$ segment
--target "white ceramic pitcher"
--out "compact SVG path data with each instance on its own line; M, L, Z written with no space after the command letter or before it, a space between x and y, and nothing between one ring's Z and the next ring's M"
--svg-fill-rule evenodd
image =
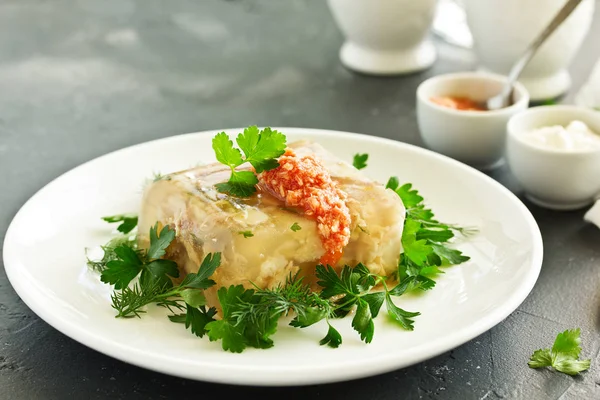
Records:
M349 68L363 73L384 75L406 73L424 69L432 65L436 57L435 47L427 38L436 8L436 0L327 0L334 18L347 39L340 51L340 58L343 64Z
M482 68L501 74L507 74L515 61L521 56L525 49L542 31L565 3L566 0L465 0L467 19L474 41L474 48ZM519 80L528 90L533 101L554 98L564 93L570 88L571 82L570 75L566 69L580 47L590 27L593 18L594 0L584 0L567 19L544 43L525 69Z

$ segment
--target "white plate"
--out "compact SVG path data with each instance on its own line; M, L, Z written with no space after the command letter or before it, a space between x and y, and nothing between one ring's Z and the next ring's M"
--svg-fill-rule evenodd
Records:
M407 295L397 300L402 308L423 313L416 318L414 332L405 331L388 322L383 313L376 320L374 341L368 345L361 342L347 319L333 321L345 340L340 348L334 349L317 344L327 331L323 323L301 330L281 324L273 348L267 350L249 349L240 355L221 351L220 344L194 337L180 324L171 323L165 316L165 311L151 305L149 314L140 319L115 319L109 300L110 291L85 264L84 248L102 244L109 238L112 229L99 217L138 209L143 181L151 177L153 171L170 172L215 159L210 145L214 132L184 135L133 146L93 160L61 176L34 195L20 210L9 227L4 244L5 270L15 290L33 311L58 330L89 347L121 360L150 369L187 378L224 383L258 385L296 385L332 382L374 375L420 362L467 342L502 321L526 298L538 277L542 261L542 239L535 221L524 205L504 187L480 172L448 158L420 148L390 140L340 132L290 128L281 128L290 140L305 138L316 140L342 158L349 160L358 152L371 154L366 173L384 183L390 175L398 175L401 182L413 182L442 221L480 227L480 234L458 246L473 259L465 264L449 268L433 290L422 295Z

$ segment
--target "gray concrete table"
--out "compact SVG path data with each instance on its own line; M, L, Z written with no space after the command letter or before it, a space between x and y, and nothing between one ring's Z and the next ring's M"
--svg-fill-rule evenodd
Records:
M474 68L473 55L439 44L440 58L431 70L409 76L383 79L358 75L345 70L338 62L337 52L342 40L323 1L180 1L128 0L80 1L3 0L0 7L0 241L15 213L29 197L52 179L83 162L125 146L185 132L250 125L293 126L356 131L422 145L416 125L414 95L417 85L431 75ZM337 384L296 388L253 388L216 385L175 378L124 364L80 345L44 323L23 304L0 269L0 399L149 399L218 396L225 398L272 398L418 399L422 398L481 399L511 398L534 399L557 399L600 398L600 296L600 230L582 222L582 212L552 212L527 204L541 228L545 245L545 260L540 278L527 300L502 323L467 344L424 363L376 377ZM582 328L584 355L593 359L591 371L575 378L545 370L535 371L527 368L527 359L534 349L550 345L557 332L574 327ZM599 54L600 18L596 16L594 28L572 67L575 89L582 84ZM520 195L520 189L505 167L491 175Z

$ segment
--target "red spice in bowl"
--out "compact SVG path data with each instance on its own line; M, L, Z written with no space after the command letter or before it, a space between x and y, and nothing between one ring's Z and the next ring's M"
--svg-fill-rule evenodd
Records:
M434 103L441 106L457 110L474 111L488 111L482 107L476 102L468 98L462 97L446 96L441 97L431 97L430 100Z

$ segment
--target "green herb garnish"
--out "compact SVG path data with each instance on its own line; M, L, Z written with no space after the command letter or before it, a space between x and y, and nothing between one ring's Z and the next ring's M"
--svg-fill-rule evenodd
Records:
M129 213L127 214L122 214L104 217L102 219L107 222L111 223L115 223L120 222L121 224L117 228L118 231L126 234L130 232L137 226L138 222L138 218L137 214Z
M471 232L463 228L442 223L434 219L434 213L424 205L423 200L417 190L413 190L411 183L400 186L396 177L391 177L385 187L395 191L402 200L406 210L406 216L402 238L404 252L401 256L398 271L399 281L411 276L420 276L426 279L419 287L424 290L430 289L435 285L434 276L443 272L439 267L446 265L456 265L467 261L471 259L458 250L448 247L447 243L455 236L455 232L463 234L467 234Z
M529 367L534 368L552 367L557 371L570 375L575 375L590 368L591 359L579 360L579 356L581 351L580 329L567 330L558 334L551 349L548 348L536 350L531 357L528 363Z
M296 222L294 222L290 228L292 231L296 232L302 229L300 225Z
M366 154L358 154L358 153L354 155L353 160L353 166L357 169L362 169L366 167L367 166L367 162L369 155L365 153Z
M279 165L276 159L285 152L286 144L286 139L285 135L268 127L261 130L255 126L250 126L237 136L236 141L240 149L234 148L233 143L225 132L221 132L213 138L212 147L219 162L230 167L231 175L228 181L215 185L218 191L239 197L248 197L256 192L255 185L259 182L254 171L237 171L236 168L247 162L251 164L257 173L277 168Z
M254 236L254 234L250 231L241 231L239 232L238 233L238 234L243 235L244 238L249 238Z
M98 260L94 260L87 257L87 265L91 268L99 272L105 270L108 263L109 262L118 258L115 249L122 245L128 246L134 250L137 250L137 239L136 235L131 234L127 235L120 235L111 239L104 245L99 247L103 252L102 258ZM86 257L88 252L89 249L86 249Z

